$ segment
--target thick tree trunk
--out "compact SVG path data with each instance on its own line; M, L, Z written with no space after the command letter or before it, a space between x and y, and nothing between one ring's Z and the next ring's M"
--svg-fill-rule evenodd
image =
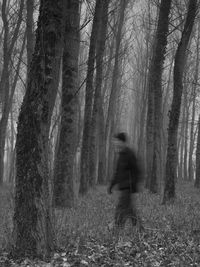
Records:
M65 38L64 43L62 80L62 89L61 112L61 126L60 128L58 149L55 158L54 183L54 205L57 207L72 207L74 203L74 192L73 171L74 159L78 134L77 131L77 112L78 102L76 94L78 83L77 85L78 77L78 66L79 44L79 0L74 0L72 1L68 1L66 17Z
M42 0L41 2L36 39L36 43L27 84L27 90L21 108L18 121L16 148L16 183L15 198L14 221L14 241L12 253L15 257L39 257L43 259L47 258L54 247L54 242L52 225L50 188L51 184L49 173L48 142L49 132L49 121L51 120L50 105L50 98L53 80L53 70L56 59L56 51L55 47L60 43L63 35L63 17L64 9L62 0Z
M161 178L160 159L161 161L161 145L162 113L162 75L163 67L165 56L165 52L167 43L167 39L169 20L169 16L171 5L171 1L162 0L160 6L157 30L156 32L153 56L150 69L149 78L149 99L148 104L147 127L147 173L150 180L148 185L151 192L156 193L158 189L158 179Z
M79 194L83 195L88 192L90 178L89 173L89 148L90 132L92 113L92 109L94 94L93 79L94 75L94 71L96 46L96 42L98 34L99 26L99 15L101 12L101 1L103 0L96 0L95 12L93 22L91 36L90 40L90 44L88 60L88 66L86 82L85 104L84 117L83 135L82 139L81 160L81 171Z
M178 127L180 112L182 92L183 87L182 82L183 75L184 69L186 63L187 49L195 18L196 14L197 6L197 0L190 0L185 24L181 39L176 52L174 70L174 85L172 105L169 118L168 139L168 144L166 164L165 183L164 187L163 204L164 204L168 201L173 200L175 196L175 184L177 173L177 162L178 164L177 157L178 159L177 150L177 139Z

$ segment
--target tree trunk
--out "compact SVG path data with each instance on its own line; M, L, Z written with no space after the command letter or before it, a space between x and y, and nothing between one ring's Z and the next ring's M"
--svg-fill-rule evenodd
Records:
M16 138L14 123L13 112L12 107L10 112L11 126L11 134L10 151L11 149L10 154L9 164L8 177L8 183L12 185L14 185L15 163L15 136Z
M193 181L193 158L192 160L194 149L194 124L196 109L195 111L196 99L196 89L193 90L193 94L192 99L193 97L192 106L192 116L191 120L190 135L189 153L188 158L189 156L188 161L188 179L191 181Z
M194 144L195 140L194 127L196 111L196 100L197 90L197 86L199 75L199 54L200 36L200 23L199 23L197 28L198 30L197 42L196 53L196 64L194 78L193 93L192 97L193 101L192 108L192 118L191 123L190 140L189 159L188 167L188 171L189 179L192 180L193 180L193 160Z
M73 168L77 139L77 109L78 103L76 93L78 85L77 83L78 77L78 66L79 44L79 0L74 0L72 1L68 1L68 7L66 15L65 40L64 41L62 80L62 89L61 112L61 126L60 128L58 149L55 158L54 183L54 205L57 207L72 207L74 203L74 195L73 172Z
M184 164L183 166L184 152L184 137L183 132L184 134L184 130L185 124L184 126L185 114L185 104L184 105L183 103L182 108L181 120L180 131L180 135L179 146L180 150L179 157L179 163L178 178L179 178L183 179L184 177L183 172L183 168ZM185 103L185 99L184 98L184 103Z
M27 10L26 26L27 28L27 72L28 74L30 70L30 66L33 52L34 52L34 21L33 17L34 9L34 0L29 0L26 2L27 8L26 6Z
M10 76L9 69L12 52L17 39L20 27L22 21L22 17L24 5L24 0L21 0L15 29L14 29L11 41L9 46L9 22L8 20L6 11L7 7L7 1L4 0L2 4L2 18L4 26L4 30L3 53L3 68L0 83L0 101L2 104L2 113L0 123L0 184L4 183L3 182L4 170L4 159L6 135L7 126L10 108L11 106L10 98L13 97L14 92L9 92L10 91ZM9 96L9 93L10 93L11 96Z
M56 45L60 43L63 36L63 17L64 9L62 0L41 0L40 10L36 38L36 43L27 84L27 90L21 108L18 121L16 148L16 181L14 219L14 243L12 253L16 258L27 257L38 257L44 259L49 256L54 247L54 241L52 225L51 202L50 190L51 184L49 173L48 143L49 131L49 122L51 118L50 96L52 92L52 83L54 82L52 78L54 65L56 61Z
M98 128L99 130L99 155L98 172L98 180L97 180L99 184L104 184L106 180L105 177L106 169L106 158L105 156L106 152L105 135L105 121L103 109L102 97L101 96L100 101L99 118Z
M92 109L94 94L93 82L94 70L95 61L96 43L99 27L99 15L101 11L101 0L96 0L95 12L93 22L91 36L90 40L90 44L88 60L88 66L86 82L85 104L84 117L83 135L82 139L81 160L81 171L80 184L79 193L82 195L86 194L88 190L89 186L89 150L90 130L92 113Z
M90 146L89 151L90 176L90 185L94 185L95 181L97 181L97 177L96 176L98 167L97 154L98 150L97 147L98 141L100 137L100 131L104 130L100 129L98 121L100 120L100 116L103 116L103 114L100 115L100 106L102 106L101 100L102 96L102 88L103 62L103 58L105 47L106 38L107 30L108 12L109 0L102 2L102 9L100 19L99 27L100 27L98 36L97 40L96 59L96 80L95 85L96 83L94 98L93 110L92 114L91 125L91 132L89 146ZM103 160L101 157L100 162L103 163ZM104 166L100 167L104 169ZM100 126L103 127L104 128L104 125ZM102 157L102 152L100 155ZM102 123L102 119L101 117L101 121ZM103 145L102 142L101 145Z
M188 147L188 127L189 111L190 101L188 99L188 93L185 87L185 103L184 107L185 109L184 126L184 151L183 166L184 180L187 180L188 178Z
M148 13L144 20L147 24L146 27L145 46L145 50L144 55L142 55L141 61L144 62L141 67L141 72L139 73L140 77L137 88L141 87L142 91L142 95L141 93L139 89L137 94L140 99L139 103L137 100L137 96L135 98L136 105L138 106L139 112L139 118L138 116L138 112L135 112L135 121L138 121L137 139L137 155L144 163L144 170L145 168L144 175L146 172L146 162L147 164L146 155L146 132L147 118L148 98L148 94L147 90L148 80L149 65L150 65L152 49L153 47L151 43L151 2L149 1L147 2L148 6ZM148 186L149 180L150 180L148 175L145 175L146 181L145 180L146 186L147 188ZM140 43L138 39L137 41L140 48ZM136 130L136 126L134 125L134 129ZM142 96L141 98L140 96L141 94Z
M196 188L200 188L200 116L199 114L198 125L198 132L197 141L196 156L196 170L195 185Z
M185 24L181 39L177 49L175 57L174 74L174 80L173 97L171 109L169 118L168 139L168 143L166 165L165 182L164 186L163 205L168 201L173 200L175 196L175 182L177 174L177 157L178 159L177 150L177 137L178 127L180 112L182 92L183 87L182 82L183 75L184 69L186 63L187 49L195 18L197 9L197 0L190 0L189 3L187 15Z
M122 0L120 1L119 20L118 27L116 35L116 48L115 52L114 65L112 77L112 82L110 95L109 100L107 116L106 123L105 135L106 143L106 164L107 162L106 171L106 180L110 179L112 175L108 172L112 170L112 165L110 164L112 161L110 142L111 142L111 137L113 132L114 120L115 114L114 114L116 106L117 97L118 89L118 85L119 65L119 55L122 36L122 30L124 22L125 12L128 2L127 0Z
M21 49L19 56L19 57L15 71L14 79L12 85L10 89L10 93L9 98L6 102L6 106L4 106L5 109L3 113L1 122L4 122L4 127L0 127L0 137L3 133L5 139L9 115L11 112L11 118L12 120L11 125L12 131L14 131L13 119L12 117L13 113L12 111L13 99L17 84L19 76L22 59L24 52L26 37L26 32L25 32ZM14 168L15 150L14 148L13 150L14 144L12 144L11 147L10 167L9 166L10 171L9 172L9 177L13 172L12 168ZM12 138L10 139L13 139L12 142L14 142L14 139L13 132L12 134ZM9 179L10 181L10 178Z
M151 64L149 76L149 99L148 104L147 127L147 173L150 179L149 184L149 188L152 193L156 193L158 189L158 180L161 175L160 165L161 153L161 133L162 125L161 127L162 113L162 74L166 48L167 43L167 39L169 20L169 16L171 5L171 1L162 0L160 6L159 16L157 30L156 34L152 61Z

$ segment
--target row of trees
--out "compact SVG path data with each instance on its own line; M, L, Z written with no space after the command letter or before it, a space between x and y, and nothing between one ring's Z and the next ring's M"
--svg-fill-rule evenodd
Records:
M200 158L199 135L200 122L196 123L198 115L199 59L199 29L198 8L199 4L197 0L181 1L147 1L111 0L107 1L51 0L31 1L3 0L1 5L2 31L1 55L2 61L0 86L1 106L0 137L0 182L6 181L15 184L14 237L13 255L26 256L47 257L54 248L54 232L52 220L52 207L72 207L77 196L86 194L90 188L98 184L105 184L112 175L114 156L111 140L113 133L119 130L127 131L139 157L144 164L146 172L146 187L153 193L160 191L163 182L164 187L163 204L175 197L175 183L177 179L193 179L196 173L195 185L199 186ZM197 143L196 158L195 147ZM17 111L20 106L19 116Z

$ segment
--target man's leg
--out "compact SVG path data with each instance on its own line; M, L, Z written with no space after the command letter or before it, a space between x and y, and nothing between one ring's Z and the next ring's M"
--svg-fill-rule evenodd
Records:
M136 206L136 198L134 194L131 194L130 199L131 197L130 204L130 217L132 224L132 226L136 226L138 217Z
M115 218L114 216L115 223L115 227L117 228L121 228L123 227L125 222L124 221L123 211L124 201L123 196L123 192L120 192L119 195L118 203L115 210Z
M115 228L119 230L123 228L127 219L132 215L131 208L131 198L130 194L128 190L121 190L120 193L117 206L116 205L115 218Z
M140 231L143 230L144 230L144 228L142 224L142 221L139 215L139 213L137 209L137 205L136 200L137 202L136 195L134 194L132 194L131 206L132 210L132 214L131 221L133 226L136 226L137 225Z

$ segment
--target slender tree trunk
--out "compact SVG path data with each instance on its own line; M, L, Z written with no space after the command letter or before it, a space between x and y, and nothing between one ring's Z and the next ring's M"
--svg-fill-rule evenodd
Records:
M11 122L11 138L10 147L11 145L10 151L11 149L10 155L8 178L8 182L13 185L14 185L14 181L15 165L15 132L14 123L13 112L12 107L10 112Z
M196 188L200 188L200 116L199 114L198 125L198 132L197 141L196 156L196 170L195 185Z
M194 78L193 93L192 97L193 101L192 108L192 118L191 123L190 140L189 159L188 167L188 171L189 179L192 180L193 180L193 161L194 143L195 139L194 128L194 124L196 112L196 104L197 86L199 75L199 54L200 36L200 23L199 23L197 28L198 30L197 42L196 53L196 64Z
M143 67L144 67L144 71L142 70L139 83L137 87L139 88L142 83L142 97L139 103L138 103L137 99L136 101L139 106L140 114L139 120L138 135L138 149L137 154L140 159L144 162L145 171L146 169L146 162L147 164L146 155L146 140L147 120L148 98L148 94L147 90L148 80L148 75L151 56L152 51L151 38L151 2L149 1L147 2L148 8L148 13L146 18L145 16L145 21L147 21L146 38L145 44L146 48L145 54L143 55L145 63ZM146 176L146 181L145 181L147 188L148 186L149 181L149 177L147 174ZM139 90L138 95L140 95L141 94ZM135 115L137 118L137 113ZM143 172L146 173L146 171ZM139 39L138 42L139 44Z
M105 156L106 152L105 135L105 121L103 108L102 97L100 99L99 119L99 126L98 124L99 132L99 154L98 179L98 183L100 184L104 184L106 180L105 174L106 172L106 158Z
M5 150L6 134L8 118L11 105L9 100L10 83L9 79L10 79L9 69L12 52L18 36L20 26L22 21L22 17L24 5L24 0L21 0L15 29L14 30L10 44L10 46L8 41L9 39L9 23L6 12L7 6L7 2L8 1L4 0L2 4L2 18L4 26L4 30L3 53L3 68L0 83L0 99L3 100L2 103L2 113L0 123L0 184L4 183L3 182L4 170L4 156ZM11 91L11 96L13 96L13 93Z
M137 154L139 157L139 158L143 159L144 162L145 160L144 161L145 156L145 139L146 131L145 126L147 119L146 120L147 108L147 93L144 87L143 89L142 98L140 104L140 121L138 129L139 132L138 137L138 147ZM149 68L147 66L147 64L145 68Z
M188 178L191 182L193 179L193 158L192 160L194 149L194 125L195 115L196 111L195 108L196 100L195 102L196 96L196 91L194 88L193 94L192 111L191 125L190 132L190 142L189 147L188 164Z
M3 113L0 122L0 184L2 184L4 179L4 163L5 149L6 137L7 125L9 114L9 109L8 105L4 105ZM5 103L8 102L8 93L6 93L5 96L6 96L5 101ZM7 80L7 83L6 83L9 89L9 83Z
M186 62L187 54L187 49L190 37L192 31L197 9L197 0L190 0L189 3L187 15L185 24L181 39L176 52L174 70L174 84L173 97L171 109L169 118L168 139L168 143L166 167L165 180L163 200L163 205L168 201L173 200L175 196L175 184L177 173L177 157L178 159L177 150L177 139L178 127L180 112L182 92L183 87L182 82L183 75Z
M89 155L90 173L90 185L93 185L97 178L96 178L98 166L97 155L98 150L97 147L98 142L97 142L100 137L100 131L104 130L100 129L98 121L100 120L100 116L103 116L103 114L100 115L100 106L102 105L101 101L102 93L102 86L103 64L103 58L105 47L106 38L107 30L108 12L109 0L102 2L102 9L100 18L100 22L101 22L99 26L100 27L97 41L96 70L96 80L95 85L96 83L94 98L93 110L92 114L91 125L91 130ZM103 159L101 157L100 162L103 163ZM101 166L102 169L106 168L103 166ZM98 154L102 157L104 155L100 154ZM100 126L103 127L104 128L104 125ZM101 121L103 121L102 119L101 117Z
M34 0L29 0L26 2L27 14L26 20L27 34L27 73L29 73L30 69L30 65L32 57L32 55L34 51L34 21L33 17L34 9Z
M157 182L161 175L160 165L161 155L161 136L162 104L162 75L163 67L165 56L165 52L167 43L167 39L169 20L169 16L171 5L171 1L162 0L160 5L160 9L157 30L155 38L155 42L152 61L151 64L149 76L149 94L147 122L147 172L150 179L149 184L149 188L152 193L156 193L158 188Z
M101 103L99 117L99 127L100 131L99 136L99 147L100 145L99 153L100 153L99 157L100 161L99 163L98 180L99 183L106 183L108 177L107 176L108 157L106 156L105 156L107 152L106 141L106 117L107 111L109 104L109 94L110 82L112 70L112 61L114 52L115 44L115 38L112 38L110 47L109 48L109 53L107 62L106 67L104 83L103 90L102 89ZM103 100L106 98L106 102L105 104Z
M110 95L109 100L107 117L106 122L105 136L106 142L106 159L107 163L106 170L106 180L111 177L111 175L108 171L112 171L112 165L110 164L112 161L111 152L111 148L110 146L113 127L114 121L114 113L116 109L116 105L118 90L118 85L119 65L119 55L121 42L122 34L122 30L124 22L125 12L128 2L127 0L122 0L120 1L119 22L118 27L116 35L116 46L114 62L114 67L112 77L112 82Z
M103 90L102 94L103 100L104 98L105 97L108 90L108 87L112 69L112 62L114 50L114 44L115 46L114 38L112 38L111 44L109 48L109 53L107 62L106 67L104 82Z
M78 66L79 44L79 0L75 0L71 1L68 1L66 17L65 38L64 43L62 81L62 89L61 112L61 124L58 148L55 159L54 182L54 205L57 207L72 207L74 203L74 194L73 171L74 158L75 154L77 139L77 110L78 102L75 94L78 86L77 82L78 78Z
M167 134L168 120L169 102L168 102L171 85L172 76L173 72L174 59L174 55L175 53L173 48L173 54L172 52L170 67L168 75L167 85L164 98L163 97L162 114L163 114L161 132L162 132L161 141L161 161L160 159L161 171L160 184L159 188L161 192L163 184L164 179L165 169L166 158L167 144Z
M183 166L184 152L184 134L183 136L184 131L185 109L185 105L182 105L182 114L181 118L180 133L180 140L179 142L180 146L179 144L180 152L179 159L180 157L179 161L179 165L178 178L179 178L183 179L184 177L183 172L183 168L184 164ZM185 104L185 100L184 98L184 102Z
M20 69L22 61L22 58L24 53L26 37L26 32L25 32L23 41L17 64L15 71L14 79L12 84L10 87L10 93L9 98L6 102L6 106L3 107L6 109L3 113L1 122L3 122L5 123L5 127L2 127L0 131L0 135L3 134L5 139L9 115L11 112L11 118L12 116L12 112L13 98L17 84L19 77ZM15 154L15 148L13 152L12 150L11 152L10 167L9 166L10 171L9 173L13 173L13 171L11 168L14 168L14 161L15 157L14 152ZM13 120L11 123L12 127L11 126L13 132L14 131ZM13 135L11 139L14 139ZM11 146L13 151L13 145L12 146ZM14 140L11 141L14 142ZM9 175L10 178L10 174Z
M189 112L189 108L190 104L188 100L187 91L185 91L185 96L186 100L184 108L185 108L184 127L185 125L184 132L184 151L183 166L184 180L187 180L188 178L188 128Z
M36 38L36 43L27 84L27 90L21 108L18 121L16 148L16 186L15 195L14 224L13 240L14 240L12 253L16 258L27 257L38 257L44 259L49 256L54 247L54 241L52 225L51 196L50 197L51 187L48 152L49 124L51 113L50 98L53 80L53 70L56 59L56 45L61 42L63 35L63 18L64 8L62 0L43 0L41 1Z
M150 90L148 92L148 105L147 116L146 135L146 182L145 184L148 189L150 188L151 181L151 177L153 164L153 137L154 119L153 121L154 115L154 103L153 92L154 91Z
M91 121L92 113L92 109L94 94L93 82L94 72L96 46L96 42L99 28L99 15L101 11L101 0L96 0L95 12L93 22L91 36L90 40L90 44L88 60L88 66L86 82L85 104L84 117L83 135L82 139L81 160L81 171L80 184L79 193L82 195L86 194L88 190L90 177L89 176L89 146Z

